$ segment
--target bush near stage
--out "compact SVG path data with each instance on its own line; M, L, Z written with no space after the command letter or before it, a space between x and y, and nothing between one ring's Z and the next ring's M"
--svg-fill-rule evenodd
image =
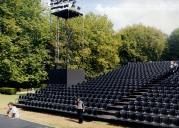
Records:
M12 95L16 94L17 90L18 89L14 88L3 87L1 88L0 89L0 93L5 94Z

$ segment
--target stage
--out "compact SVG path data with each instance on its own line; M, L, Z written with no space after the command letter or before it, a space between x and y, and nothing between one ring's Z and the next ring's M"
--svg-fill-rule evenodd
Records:
M42 125L35 123L30 122L19 119L11 119L3 115L0 115L0 128L53 128L51 127L50 127Z

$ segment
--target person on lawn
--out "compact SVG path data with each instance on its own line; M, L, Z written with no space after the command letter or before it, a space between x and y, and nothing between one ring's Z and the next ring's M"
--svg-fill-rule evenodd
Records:
M17 108L14 104L14 103L11 102L9 103L8 104L7 116L14 119L15 118L19 118L19 112Z

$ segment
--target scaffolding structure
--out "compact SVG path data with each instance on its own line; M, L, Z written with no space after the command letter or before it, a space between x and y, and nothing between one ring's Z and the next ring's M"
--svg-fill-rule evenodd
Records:
M60 54L59 47L59 42L60 44L59 39L60 35L59 30L59 19L61 18L66 20L67 21L69 19L81 16L84 15L80 12L81 8L78 6L76 6L76 0L51 0L50 5L51 15L57 16L55 17L57 18L56 25L56 36L55 53L55 64L57 67L59 60L59 52ZM67 41L66 55L65 64L67 70L68 67L68 62L69 64L68 57L68 43ZM51 22L51 19L50 20Z

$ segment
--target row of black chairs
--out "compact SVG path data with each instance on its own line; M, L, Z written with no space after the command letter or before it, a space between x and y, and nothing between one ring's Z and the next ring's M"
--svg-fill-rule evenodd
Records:
M93 115L95 116L100 114L99 111L107 111L110 106L114 105L118 102L131 95L136 91L146 86L151 86L152 90L145 94L148 96L142 95L148 99L143 101L143 98L136 100L133 104L131 103L125 110L125 106L117 115L120 119L126 116L126 120L127 119L133 120L132 119L138 120L140 116L139 115L143 116L143 112L144 113L148 112L149 113L144 115L150 115L150 111L144 110L149 104L155 108L157 108L156 104L161 101L157 99L151 100L148 94L155 95L160 95L159 93L165 94L167 95L171 93L175 92L175 95L171 98L174 99L178 92L176 91L172 91L172 89L168 89L168 91L160 91L161 89L154 91L155 90L153 82L160 79L160 77L164 76L170 72L170 62L164 61L166 62L157 62L135 63L130 63L120 68L99 76L99 77L91 79L86 82L68 87L62 84L49 84L49 86L44 89L38 91L34 94L28 94L24 96L19 96L19 106L36 108L51 111L75 112L75 103L76 97L81 97L85 104L86 110L85 114ZM165 103L171 104L175 101L174 108L170 107L170 109L163 107L167 97L166 98L162 98L161 102L162 110L166 108L166 115L170 115L170 111L175 110L176 116L178 112L176 108L178 101L173 100ZM173 80L169 76L170 80L161 80L166 82ZM143 121L147 120L150 117L146 117ZM157 86L161 86L160 82ZM122 115L124 114L120 112L125 112L126 114ZM159 114L162 111L158 110ZM151 116L151 120L153 120L152 116ZM144 105L145 107L141 107Z
M175 118L174 118L171 116L163 116L156 114L158 115L154 114L153 115L151 114L143 113L137 112L139 113L134 112L130 112L123 110L122 110L118 116L120 118L125 120L126 121L131 121L145 124L147 123L151 125L158 126L168 127L172 126L170 127L175 126L179 126L179 117Z
M172 79L178 77L179 77L179 70L178 70L173 73L172 74L170 71L171 75L156 82L158 83L154 84L152 85L151 86L146 93L145 93L141 96L137 97L134 101L130 101L127 105L123 106L118 116L123 118L128 119L139 122L143 122L156 123L159 125L164 125L168 127L171 126L179 126L179 92L178 81L175 80L177 79Z

